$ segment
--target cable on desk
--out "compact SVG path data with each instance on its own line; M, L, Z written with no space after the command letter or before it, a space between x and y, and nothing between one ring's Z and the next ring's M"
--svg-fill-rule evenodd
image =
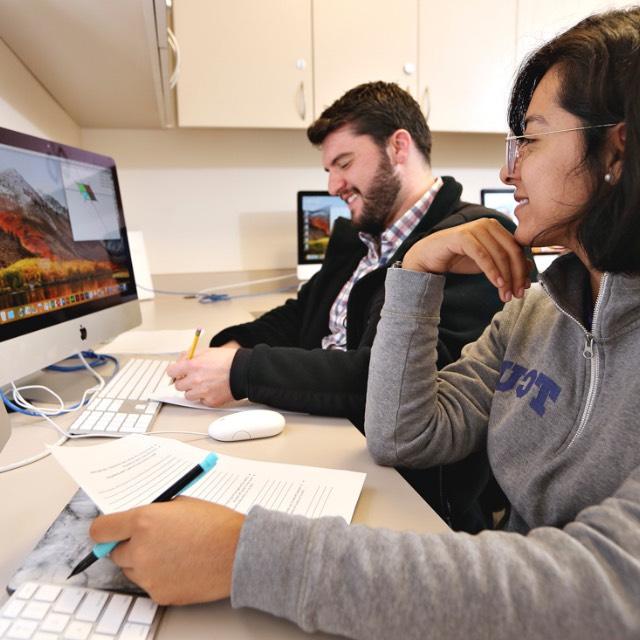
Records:
M187 298L193 298L202 303L207 303L230 300L240 298L268 295L297 289L298 283L266 292L232 295L224 293L216 293L220 290L241 288L248 286L287 279L298 276L294 271L292 273L280 276L236 283L219 285L214 287L206 288L196 292L164 290L137 285L142 290L165 295L176 295Z
M104 354L98 354L91 350L81 352L85 359L89 359L89 365L93 368L95 368L103 366L109 362L112 362L115 366L114 374L118 372L120 367L118 359L112 355ZM69 366L58 364L47 366L45 370L60 372L72 372L86 369L83 364ZM79 358L78 354L74 354L63 360L65 361Z

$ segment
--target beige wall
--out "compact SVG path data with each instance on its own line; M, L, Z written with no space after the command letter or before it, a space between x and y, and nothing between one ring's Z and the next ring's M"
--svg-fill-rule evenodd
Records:
M70 117L53 99L5 44L0 39L0 126L76 146L80 144L80 129Z
M223 271L269 268L292 268L296 265L295 196L299 189L326 189L326 175L320 166L319 152L308 143L303 131L271 130L117 130L83 129L82 143L87 149L113 156L117 163L128 228L143 231L152 273ZM504 155L503 137L495 135L435 134L433 163L436 173L453 175L464 184L464 199L479 202L480 188L500 186L497 174Z

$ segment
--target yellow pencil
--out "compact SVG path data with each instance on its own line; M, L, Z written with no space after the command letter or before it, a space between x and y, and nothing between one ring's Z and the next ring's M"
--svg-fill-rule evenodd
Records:
M188 354L187 359L192 359L194 355L199 339L200 336L202 332L202 328L197 328L191 345Z
M203 330L202 328L197 328L193 339L188 352L187 359L189 360L193 358L200 336ZM171 384L175 384L176 379L171 377Z

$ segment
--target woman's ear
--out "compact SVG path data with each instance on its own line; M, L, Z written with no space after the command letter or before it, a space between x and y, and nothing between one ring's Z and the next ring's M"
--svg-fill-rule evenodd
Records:
M610 143L609 160L607 164L608 170L609 181L613 184L617 183L621 176L623 165L623 159L626 140L626 126L623 121L612 128L609 138Z

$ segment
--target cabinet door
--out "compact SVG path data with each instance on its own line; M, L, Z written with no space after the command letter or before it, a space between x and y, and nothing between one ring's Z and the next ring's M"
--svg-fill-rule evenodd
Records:
M516 2L512 0L460 0L448 3L431 0L419 0L419 80L420 102L431 129L436 131L505 132L507 128L506 112L515 63Z
M517 60L519 64L526 55L556 35L574 25L580 20L591 14L609 9L618 8L629 6L629 0L561 0L519 0L517 36Z
M173 20L181 55L181 69L177 87L178 121L181 127L251 127L296 128L306 127L312 119L311 0L233 0L229 2L206 0L173 0Z
M348 90L361 83L380 80L397 83L416 97L417 91L416 71L417 55L417 0L314 0L313 9L315 101L315 112L316 118L328 106Z

